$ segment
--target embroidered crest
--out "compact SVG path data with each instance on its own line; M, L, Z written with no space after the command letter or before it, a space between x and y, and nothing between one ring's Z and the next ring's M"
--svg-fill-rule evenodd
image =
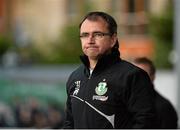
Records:
M105 82L100 82L96 88L95 89L96 94L102 96L100 95L104 95L107 91L108 87L107 89L107 83Z

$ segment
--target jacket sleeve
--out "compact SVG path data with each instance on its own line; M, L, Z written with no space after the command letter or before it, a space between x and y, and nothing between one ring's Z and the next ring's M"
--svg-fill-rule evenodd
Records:
M74 127L73 117L72 113L71 104L71 99L70 94L69 81L68 81L66 85L67 87L67 98L65 110L65 119L63 127L63 129L73 129Z
M133 120L132 128L153 128L155 124L155 94L153 90L153 87L152 82L151 82L149 77L145 71L138 69L137 70L131 73L128 78L128 84L129 88L128 89L128 99L127 103L128 111L132 114Z
M67 103L65 110L65 119L63 127L65 129L70 129L74 128L73 118L71 110L71 104L69 103L70 101L68 100L70 100L68 97L67 101L66 105Z
M164 100L164 101L163 105L161 102L161 108L157 109L159 110L158 113L159 111L158 115L161 117L159 117L161 120L160 124L160 128L173 129L177 129L178 127L178 117L175 109L171 103L167 100Z

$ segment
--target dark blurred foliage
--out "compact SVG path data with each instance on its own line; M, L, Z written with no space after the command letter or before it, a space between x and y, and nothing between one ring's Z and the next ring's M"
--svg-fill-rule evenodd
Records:
M167 7L165 12L162 13L162 15L150 15L149 19L150 19L149 27L149 31L150 33L153 37L155 41L155 52L154 59L153 59L155 64L157 68L164 69L172 68L173 66L170 60L169 61L170 54L173 48L173 29L174 25L173 14L174 16L173 4L174 3L170 2Z
M12 42L10 38L6 36L0 35L0 58L11 46L12 48Z
M67 27L62 30L62 32L63 32L61 36L60 35L59 43L57 43L54 49L57 55L57 60L61 63L79 63L79 55L81 55L81 46L79 36L79 32L78 25L68 25Z
M33 63L38 64L76 64L80 62L79 57L81 54L81 46L79 36L78 25L67 25L62 29L58 40L54 42L51 42L47 43L48 49L51 50L49 54L44 54L47 52L43 52L39 49L33 46L29 47L30 54L29 52L29 54L31 58Z

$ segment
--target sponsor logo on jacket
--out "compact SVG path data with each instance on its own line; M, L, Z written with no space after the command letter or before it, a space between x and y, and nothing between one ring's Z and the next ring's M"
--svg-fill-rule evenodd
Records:
M76 86L74 91L73 94L73 95L77 95L79 91L80 87L80 85L81 81L76 81L75 83L75 87Z

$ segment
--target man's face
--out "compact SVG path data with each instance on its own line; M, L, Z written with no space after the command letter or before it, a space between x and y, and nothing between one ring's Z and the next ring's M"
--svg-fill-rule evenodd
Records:
M115 44L117 37L114 33L114 35L111 35L109 34L108 25L102 18L98 18L98 20L96 21L91 21L87 19L83 22L80 29L80 33L82 49L85 55L87 55L89 59L98 60L100 56L101 56L106 53L109 53L111 49ZM103 34L104 32L104 36Z

